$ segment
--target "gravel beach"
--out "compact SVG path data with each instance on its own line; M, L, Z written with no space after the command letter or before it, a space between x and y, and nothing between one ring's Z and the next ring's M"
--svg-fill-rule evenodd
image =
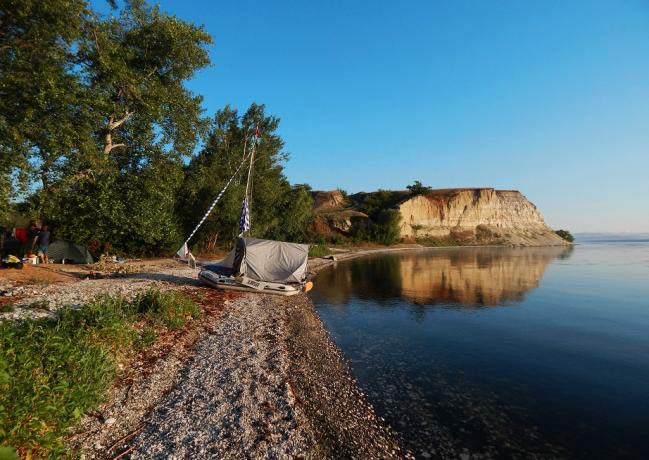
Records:
M176 263L132 274L125 278L73 281L37 287L9 285L4 289L15 292L15 311L2 316L14 319L29 316L47 316L63 305L81 305L97 295L106 293L130 296L150 287L181 290L198 300L203 307L204 317L184 329L162 338L134 362L110 391L107 402L84 418L78 430L69 439L70 448L82 450L82 458L112 459L119 458L145 459L218 458L228 459L335 458L407 458L411 456L401 448L396 434L377 416L351 376L344 358L329 336L308 298L303 295L288 297L241 293L226 293L198 286L195 271Z
M130 443L130 458L402 458L395 435L379 421L349 375L338 352L332 344L306 298L288 298L247 294L228 304L214 330L197 344L195 354L180 374L177 384L161 404L154 409L141 432Z

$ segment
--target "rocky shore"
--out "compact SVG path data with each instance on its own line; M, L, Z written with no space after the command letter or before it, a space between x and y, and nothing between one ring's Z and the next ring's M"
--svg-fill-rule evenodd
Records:
M107 402L95 411L85 416L77 432L70 436L69 444L72 449L80 449L83 458L333 458L407 458L411 455L401 448L397 436L376 414L356 384L341 353L332 341L306 295L289 298L264 295L223 293L196 285L196 272L171 262L162 267L152 268L117 279L74 280L42 286L4 285L5 292L15 292L15 310L2 317L48 316L64 305L81 305L95 296L104 293L132 296L146 288L179 289L196 299L203 306L204 316L191 326L161 339L134 362L110 391ZM312 266L314 270L332 261L321 260Z

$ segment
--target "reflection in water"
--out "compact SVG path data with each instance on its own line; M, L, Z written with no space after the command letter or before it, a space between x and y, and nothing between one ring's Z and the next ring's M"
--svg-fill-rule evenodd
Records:
M362 299L370 293L373 300L388 300L392 298L404 298L421 305L449 304L459 304L466 307L477 306L497 306L505 303L521 301L527 292L537 287L549 263L556 258L565 258L571 253L572 247L550 248L477 248L443 249L378 256L352 261L349 270L327 270L318 276L319 283L335 285L337 289L319 293L331 304L337 305L346 304L352 295Z
M375 408L402 436L418 458L649 458L649 441L645 432L649 422L649 303L649 263L649 246L590 246L571 248L458 248L396 253L340 262L337 267L320 272L310 295L330 333L351 364L353 372ZM513 305L517 308L482 308Z

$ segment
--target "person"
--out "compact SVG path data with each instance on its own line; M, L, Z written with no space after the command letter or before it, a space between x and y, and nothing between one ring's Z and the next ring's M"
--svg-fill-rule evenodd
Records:
M31 220L28 227L27 231L28 243L29 247L28 249L30 253L34 251L40 230L41 230L38 224L35 220Z
M41 259L43 264L48 264L49 262L48 254L48 250L50 239L50 233L49 229L47 225L43 225L37 237L38 241L38 255Z

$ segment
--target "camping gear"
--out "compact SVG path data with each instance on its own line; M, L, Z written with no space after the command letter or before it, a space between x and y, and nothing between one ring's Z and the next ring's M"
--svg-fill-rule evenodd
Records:
M3 259L1 263L3 268L11 268L22 269L23 267L23 263L18 257L11 255L10 255Z
M199 280L212 287L219 289L259 292L289 296L310 290L313 284L306 281L306 275L309 245L243 237L251 228L251 215L252 175L255 156L260 137L259 129L257 129L248 148L248 139L244 143L244 150L242 162L211 205L201 220L178 251L177 255L191 265L196 262L188 247L188 243L206 219L244 165L249 162L245 194L242 204L238 238L235 247L226 258L215 264L205 265L199 273Z
M87 264L93 263L93 259L89 251L85 246L64 240L57 240L49 245L48 252L49 260L55 262L64 263Z

